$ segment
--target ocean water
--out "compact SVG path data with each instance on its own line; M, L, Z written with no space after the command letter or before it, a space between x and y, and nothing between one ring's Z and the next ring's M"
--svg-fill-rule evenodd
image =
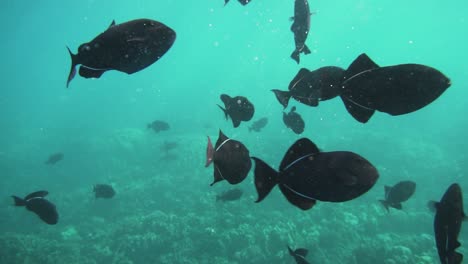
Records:
M310 263L388 264L439 263L433 233L433 215L426 206L428 200L439 200L451 183L459 183L463 190L468 190L466 175L468 164L466 132L468 128L467 114L468 55L466 51L468 18L466 1L393 1L351 0L311 1L311 30L306 43L312 51L297 65L289 56L295 47L289 19L293 15L294 1L274 0L254 0L244 7L234 0L225 6L222 0L190 1L158 0L17 1L4 0L0 12L3 35L0 47L2 52L0 110L0 263L278 263L295 263L286 246L307 248ZM206 137L217 139L219 128L228 136L244 143L252 156L260 157L276 169L288 147L299 138L308 137L324 151L349 150L364 156L378 168L381 177L371 190L357 199L343 203L318 202L314 208L303 211L289 204L276 186L262 203L254 203L257 197L253 182L253 168L246 180L236 186L221 182L209 187L213 179L213 167L204 168ZM322 102L315 108L290 100L307 123L303 135L295 135L282 122L282 109L270 89L285 89L301 67L312 70L325 66L347 67L360 53L366 53L381 66L409 63L425 64L438 69L451 79L452 86L434 102L415 113L398 116L377 112L366 125L359 123L350 116L339 99ZM178 33L172 48L155 64L133 76L111 70L98 79L75 78L67 89L65 85L71 62L66 45L75 53L80 44L87 42L106 29L113 19L119 23L138 18L150 18L168 25ZM253 120L268 116L269 123L261 133L248 132L249 122L233 128L216 105L222 93L245 96L254 103L256 111ZM47 225L27 209L12 206L11 195L24 196L36 190L49 190L48 199L56 204L60 217L58 225ZM384 185L392 185L402 180L414 180L417 184L416 194L404 204L403 211L391 210L388 214L378 201L384 197ZM112 200L95 200L91 187L97 183L111 184L118 193ZM216 203L216 195L235 186L245 192L239 201ZM172 129L156 134L145 127L155 119L168 121ZM63 151L65 158L54 166L43 165L48 155ZM461 229L459 252L466 254L467 231ZM168 157L161 149L163 142L178 142Z

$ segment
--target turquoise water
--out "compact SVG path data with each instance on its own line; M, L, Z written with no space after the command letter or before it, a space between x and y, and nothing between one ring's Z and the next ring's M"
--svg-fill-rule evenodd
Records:
M309 1L312 12L311 30L307 43L313 54L302 56L300 66L289 58L294 46L289 17L293 15L293 1L275 0L254 0L245 7L233 0L224 7L222 0L196 1L109 1L19 1L5 0L0 11L3 30L1 74L0 163L0 263L294 263L285 246L308 248L310 263L438 263L432 227L433 215L426 207L427 200L438 200L452 182L457 182L466 190L467 149L466 92L468 54L466 50L468 18L466 1L441 2L437 1ZM276 187L262 203L254 204L257 196L253 183L253 172L238 186L245 192L239 201L228 203L215 202L216 195L231 188L226 181L210 187L214 167L204 168L206 135L216 140L219 130L248 146L251 156L260 157L276 168L288 146L301 137L308 137L324 151L349 150L366 157L379 169L380 179L367 194L349 202L337 204L320 202L309 211L302 211L289 204ZM282 124L282 109L270 89L285 89L302 66L311 70L324 66L346 67L363 51L381 66L405 63L419 63L437 68L451 79L453 85L432 104L414 113L395 117L377 112L367 124L357 123L346 111L339 99L323 102L316 109L291 101L306 122L305 132L299 137ZM106 29L113 19L120 23L137 18L150 18L164 23L178 32L175 44L161 60L143 71L130 75L118 72L107 72L99 79L75 78L67 90L65 84L71 61L65 46L75 52L80 44L87 42ZM217 107L220 93L247 96L257 108L253 121L266 116L270 122L261 133L249 133L245 123L235 130ZM48 199L56 204L61 217L56 226L45 225L35 214L12 206L10 195L22 196L42 188L49 191ZM377 201L383 197L383 188L402 180L417 181L417 192L404 206L404 210L386 212ZM111 183L118 192L112 200L94 200L92 186L97 183ZM156 134L146 129L146 124L156 119L168 121L172 129ZM54 166L45 166L44 161L53 152L64 152L65 158ZM159 146L169 141L179 143L169 158L165 158ZM462 230L460 252L466 253L467 232Z

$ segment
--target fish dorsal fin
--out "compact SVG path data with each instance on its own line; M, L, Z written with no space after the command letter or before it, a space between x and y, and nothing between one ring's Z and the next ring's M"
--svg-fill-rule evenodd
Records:
M299 255L303 257L306 257L308 253L308 250L303 248L298 248L300 249L297 249L294 251L296 255Z
M28 195L24 198L24 200L28 200L34 198L42 198L48 195L48 191L36 191L38 192L34 192Z
M225 105L230 103L232 99L229 95L225 94L221 94L220 97L220 98L223 102Z
M215 150L216 152L219 151L223 144L229 140L229 138L220 130L219 129L219 134L218 139L215 146Z
M384 186L385 198L387 199L389 193L391 189L391 187L389 186Z
M302 138L298 140L288 149L280 165L280 171L282 171L295 162L299 159L309 154L313 154L318 153L320 152L318 148L313 142L306 138Z
M111 24L109 25L109 29L110 28L116 25L116 24L115 20L112 20Z
M363 53L357 57L351 64L346 71L346 79L347 79L360 73L369 70L379 68L379 66L366 55L368 54Z
M290 111L291 112L295 112L296 111L296 107L294 106L293 106Z
M311 71L305 68L301 68L293 79L290 83L288 89L289 87L289 90L293 89L296 85L302 81L307 78L307 77L311 72Z

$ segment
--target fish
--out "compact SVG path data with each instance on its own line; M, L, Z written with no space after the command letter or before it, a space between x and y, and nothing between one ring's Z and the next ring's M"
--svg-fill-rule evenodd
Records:
M384 186L385 194L385 199L380 201L387 211L389 211L389 207L392 207L396 209L401 210L403 205L401 203L406 201L414 194L416 187L416 183L412 181L402 181L391 187L389 186Z
M255 111L254 106L246 97L242 96L231 97L225 94L221 94L220 99L224 102L225 108L219 105L217 106L224 112L226 120L231 117L234 128L238 127L241 121L247 121L251 120L253 116Z
M309 264L309 262L305 259L308 253L308 250L304 248L299 248L295 250L293 250L288 246L287 246L289 254L294 257L295 260L297 264Z
M294 143L288 150L284 156L279 167L279 171L276 171L262 160L256 157L252 157L255 163L254 176L255 185L258 195L257 203L261 202L271 191L274 186L278 185L282 193L291 204L303 210L307 210L313 207L317 201L332 202L345 202L356 198L362 195L371 189L375 184L379 176L377 169L367 160L363 157L355 153L347 151L321 152L318 148L309 138L301 138Z
M160 149L165 153L168 154L170 150L172 150L178 147L178 143L174 141L173 142L169 141L163 141L165 142L161 145Z
M115 196L116 193L112 186L107 184L95 184L93 188L93 192L95 193L95 198L104 198L109 199Z
M47 160L46 159L45 164L50 165L54 165L58 162L62 160L64 158L64 154L62 153L53 153L55 154L51 154Z
M246 5L252 1L253 0L238 0L238 2L245 6ZM225 0L225 5L227 5L227 3L231 0Z
M69 47L67 47L72 60L71 69L66 84L67 88L76 74L76 66L81 65L79 69L79 75L85 78L100 78L105 71L114 70L130 74L137 72L144 69L160 59L172 46L176 38L176 32L166 25L160 22L149 19L136 19L124 23L116 24L114 20L107 29L92 40L79 46L77 54L73 54Z
M460 185L456 183L450 185L439 202L431 201L428 205L435 210L434 225L435 241L441 264L458 264L463 262L463 256L461 253L454 251L461 246L458 238L461 228L462 221L466 221L467 219L463 209L463 202L462 191Z
M228 201L232 201L239 200L243 193L243 191L239 189L232 189L230 190L229 190L217 195L216 197L216 201L221 201L225 202Z
M268 118L266 117L264 117L257 120L248 128L250 133L252 131L259 132L266 126L268 122Z
M294 15L291 19L293 22L290 29L294 33L295 49L291 55L291 58L299 64L300 62L300 56L299 58L300 53L304 53L306 55L312 53L308 47L305 43L307 39L310 29L310 21L311 15L308 0L295 0L294 9Z
M44 198L44 197L48 195L48 191L41 190L43 191L39 191L31 193L24 198L21 198L17 196L12 195L11 197L13 198L15 206L25 206L27 210L31 211L38 215L41 220L50 225L54 225L58 223L59 216L55 205L51 202Z
M365 123L371 118L375 111L383 112L395 116L407 114L418 110L430 104L445 92L451 85L450 79L437 69L424 65L411 63L380 67L364 53L355 59L346 71L345 78L340 96L348 112L359 122Z
M208 167L212 162L214 166L214 181L210 184L211 186L220 181L225 180L232 184L237 184L241 182L246 178L251 167L251 163L249 151L241 142L228 138L220 129L218 139L214 148L209 137L207 146L205 167Z
M164 121L156 120L151 123L150 122L147 126L148 129L152 129L155 133L158 133L162 131L166 131L170 129L170 125L166 122Z
M296 75L291 81L288 87L288 91L283 91L276 89L271 90L275 95L280 104L285 108L287 107L291 97L301 103L310 106L314 107L318 106L320 101L324 101L332 99L338 96L341 92L342 86L345 76L345 70L339 67L331 66L326 66L313 71L311 71L305 68L301 68Z
M283 121L286 126L291 129L294 133L299 134L303 132L305 127L305 123L301 116L301 115L296 112L296 106L292 107L289 113L284 113L283 111Z

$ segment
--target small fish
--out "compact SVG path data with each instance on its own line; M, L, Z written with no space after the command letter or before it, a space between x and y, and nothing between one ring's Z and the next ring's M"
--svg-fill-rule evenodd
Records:
M308 253L308 250L304 248L299 248L295 250L293 250L288 246L287 245L290 256L293 256L297 264L309 264L309 262L305 259Z
M172 150L178 147L178 143L174 141L173 142L169 141L163 141L165 142L161 145L160 150L167 154L168 154L170 150Z
M299 134L300 134L304 131L305 125L304 121L301 116L301 115L296 112L296 106L292 107L289 113L284 113L283 111L283 121L286 126L291 129L294 133Z
M433 208L436 212L434 220L434 229L437 251L442 264L460 264L463 260L463 256L461 253L454 251L461 246L458 238L461 228L462 221L466 221L467 219L463 209L463 203L462 190L458 184L454 183L447 190L440 201L438 202L433 201L429 202L429 206Z
M59 219L58 213L54 204L44 198L44 197L48 195L48 191L38 191L28 195L23 199L16 196L11 196L14 200L14 206L25 206L28 210L33 212L39 216L41 220L50 225L54 225L58 223L58 217Z
M231 97L223 93L220 97L226 107L224 108L219 105L218 106L224 113L226 119L231 118L234 128L238 127L241 121L247 121L251 120L253 116L255 111L254 106L246 97L242 96Z
M232 201L239 200L243 193L243 191L239 189L232 189L230 190L229 190L217 195L216 197L216 201L221 201L225 202L228 201Z
M345 70L339 67L327 66L311 71L305 68L300 69L296 75L291 81L288 88L288 91L283 91L275 89L272 90L280 103L285 108L287 107L291 97L303 104L314 107L318 106L320 101L328 100L337 97L341 92L341 85L345 77Z
M251 162L248 149L240 142L229 138L223 134L220 129L218 139L214 149L209 136L207 146L205 167L208 167L212 162L214 165L214 180L211 184L211 186L220 181L226 180L231 184L237 184L241 182L246 178L251 167Z
M294 33L295 49L291 55L291 58L299 64L300 60L299 54L302 53L306 54L306 55L311 53L310 49L309 49L305 43L309 33L310 29L310 19L311 15L309 5L307 0L295 0L294 9L294 15L291 19L293 23L290 30Z
M238 2L245 6L246 5L253 0L238 0ZM225 6L229 1L231 0L225 0Z
M100 78L103 73L110 70L115 70L129 74L137 72L149 66L160 59L172 46L176 38L176 34L174 30L159 22L148 19L137 19L120 24L116 24L114 20L106 31L100 34L91 41L80 45L77 54L73 54L67 46L72 60L71 68L67 82L67 87L76 74L75 66L80 65L79 72L80 76L87 78Z
M62 160L64 158L64 154L62 153L53 153L55 154L51 154L47 160L46 159L45 164L50 165L54 165L58 162Z
M170 127L168 123L164 121L156 120L151 123L150 122L147 126L148 129L152 129L155 133L159 133L161 131L166 131L170 129Z
M260 119L255 121L255 122L248 128L250 133L252 130L256 132L260 132L262 128L263 129L266 126L268 122L268 118L266 117L264 117Z
M306 138L302 138L295 142L286 153L279 167L279 173L259 158L252 157L255 163L254 178L255 185L258 195L257 203L262 201L270 192L277 183L281 191L290 203L298 207L303 210L307 210L313 207L317 201L336 202L342 202L354 199L362 195L374 186L379 176L376 168L368 161L356 153L345 151L325 152L321 152L313 142Z
M112 186L107 184L97 184L93 186L93 191L95 194L95 198L104 198L109 199L115 196L116 193Z
M384 186L385 192L385 200L379 200L385 208L389 211L389 207L392 207L399 210L403 209L401 203L406 201L414 194L416 187L416 183L412 181L401 181L392 187L388 186Z

